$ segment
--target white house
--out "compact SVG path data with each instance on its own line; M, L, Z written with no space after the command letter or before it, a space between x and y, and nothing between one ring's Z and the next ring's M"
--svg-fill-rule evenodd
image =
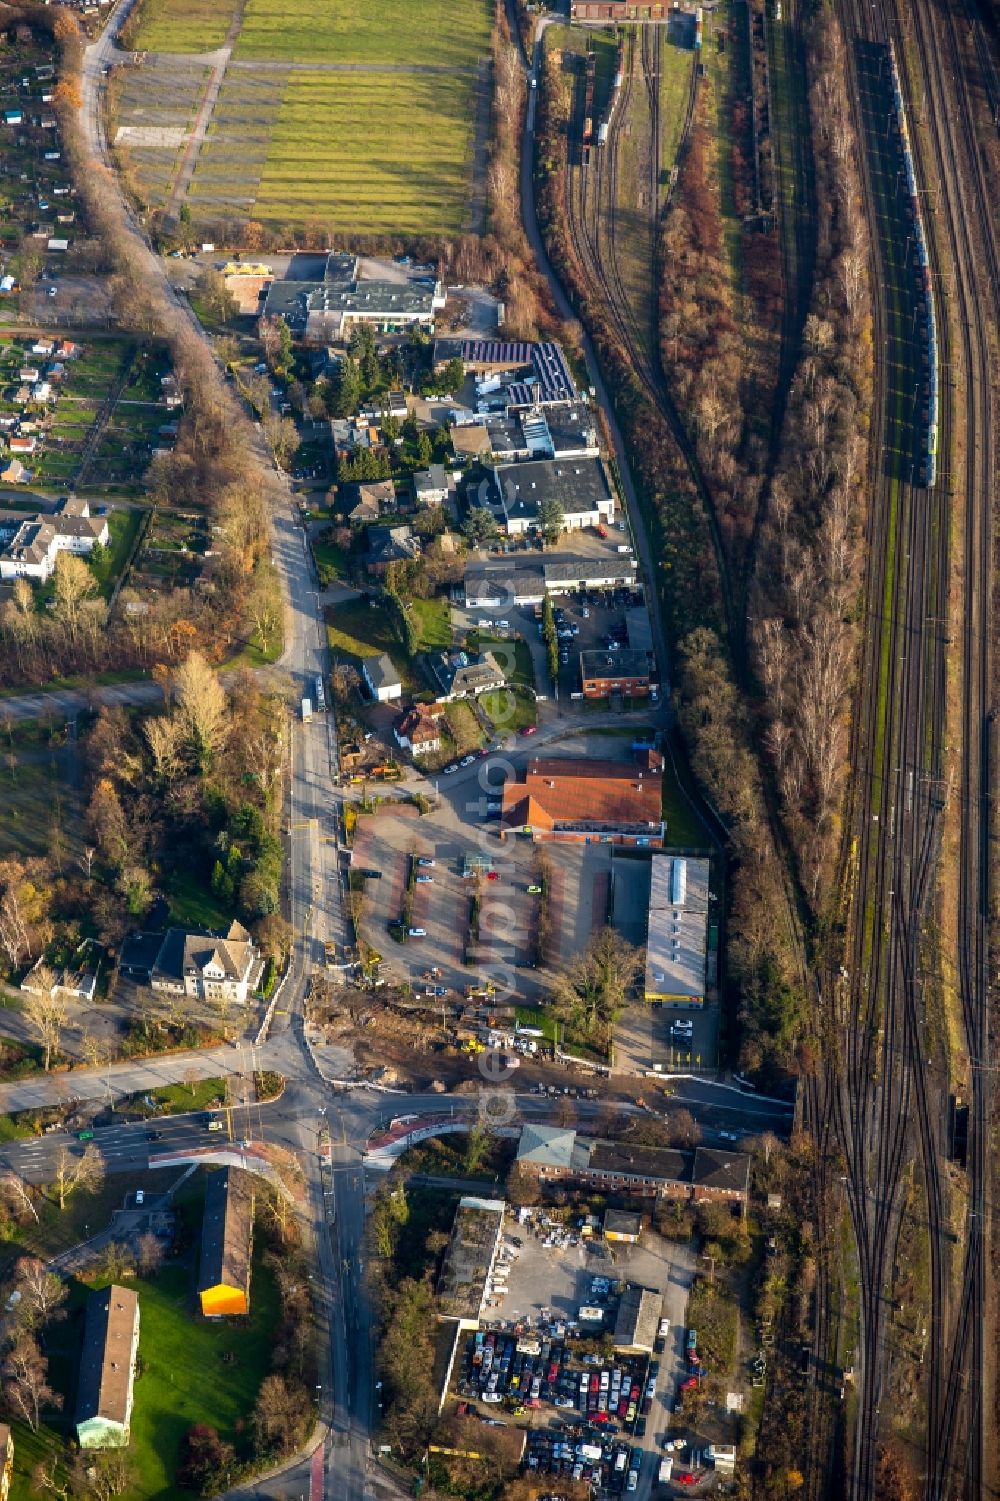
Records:
M402 694L402 686L399 675L388 655L382 653L364 658L361 668L362 676L374 700L379 703L390 702L400 698Z
M448 475L442 464L432 464L428 469L415 472L413 476L414 499L419 506L435 506L444 504L449 494Z
M87 555L99 544L106 547L110 539L109 525L104 517L91 517L88 501L70 497L60 502L54 514L40 513L20 525L11 541L0 553L0 579L26 577L43 583L53 574L59 551L70 551L79 555ZM13 438L10 445L12 449L19 440ZM19 448L23 452L30 452L34 449Z
M509 536L522 536L540 529L539 514L544 502L555 501L562 510L562 528L567 531L608 525L613 521L615 509L614 494L603 460L592 458L537 460L496 466L493 470L493 482L483 481L479 488L478 501L490 509L502 530Z

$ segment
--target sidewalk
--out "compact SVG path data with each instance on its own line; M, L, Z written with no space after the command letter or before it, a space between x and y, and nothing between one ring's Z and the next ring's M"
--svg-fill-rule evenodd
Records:
M228 1047L177 1053L126 1063L114 1064L101 1069L76 1069L69 1072L39 1074L23 1080L0 1085L0 1113L11 1113L71 1101L105 1100L196 1079L241 1073L244 1067L244 1050Z

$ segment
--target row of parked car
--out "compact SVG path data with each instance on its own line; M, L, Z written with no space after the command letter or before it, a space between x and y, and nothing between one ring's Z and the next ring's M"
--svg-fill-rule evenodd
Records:
M636 1491L644 1453L639 1447L632 1448L625 1441L612 1439L592 1427L578 1426L570 1428L532 1431L529 1435L524 1465L529 1472L544 1472L589 1483L593 1489L616 1493Z

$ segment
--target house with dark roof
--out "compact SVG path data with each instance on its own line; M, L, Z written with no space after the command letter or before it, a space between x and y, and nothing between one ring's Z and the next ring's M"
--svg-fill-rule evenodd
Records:
M696 1201L706 1199L722 1199L746 1205L748 1197L750 1159L749 1154L700 1146L695 1151L693 1170L693 1197Z
M353 525L376 521L382 515L396 511L396 495L394 483L388 479L379 481L343 483L339 486L337 492L338 505L346 521Z
M113 1284L90 1294L87 1304L79 1374L75 1428L81 1448L92 1449L127 1446L129 1442L134 1380L139 1338L139 1303L134 1291Z
M449 486L447 472L442 464L431 464L427 469L415 472L412 477L414 497L417 506L438 506L444 504L449 494Z
M58 503L54 512L41 513L21 523L12 539L0 552L0 578L11 579L24 576L44 583L54 572L58 555L62 551L69 551L79 555L88 555L98 544L106 546L111 538L106 517L92 517L87 500L68 497ZM23 442L23 452L34 451L35 439L31 438L11 438L9 445L12 451Z
M516 1160L535 1170L540 1181L572 1181L605 1193L616 1192L630 1196L693 1200L716 1197L746 1206L749 1182L749 1157L744 1153L699 1147L693 1151L582 1137L572 1128L526 1124L521 1132Z
M428 660L431 671L438 685L440 699L445 702L476 696L480 693L506 687L506 677L494 654L488 651L473 656L463 651L433 653Z
M650 657L646 652L629 649L610 650L598 649L581 651L580 657L581 688L586 698L649 697L651 685Z
M198 1291L202 1313L208 1318L248 1314L249 1310L253 1234L254 1200L252 1174L237 1168L226 1167L210 1174L207 1180L203 1220Z
M390 702L401 697L402 687L400 676L391 659L386 653L379 653L364 658L361 665L361 675L374 701L379 703Z
M420 543L408 524L394 526L370 526L367 536L369 550L366 560L366 568L369 573L377 576L385 573L391 563L410 563L420 558Z
M224 933L170 929L164 934L140 933L130 935L123 943L119 960L119 972L138 983L148 984L157 991L212 1000L245 1003L250 993L260 964L259 953L245 928L235 919Z
M500 835L521 834L538 841L588 844L601 842L643 848L660 848L666 832L662 814L662 776L625 763L563 758L535 757L528 762L523 781L508 780L503 787Z

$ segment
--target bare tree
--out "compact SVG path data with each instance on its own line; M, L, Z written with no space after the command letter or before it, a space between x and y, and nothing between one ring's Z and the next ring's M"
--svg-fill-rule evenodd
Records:
M180 771L182 731L179 721L172 715L164 714L146 719L143 729L152 756L156 775L166 782L173 780Z
M18 883L11 879L0 899L0 945L5 953L12 968L17 968L24 957L32 957L28 918L21 900Z
M95 1456L88 1454L81 1479L74 1484L74 1493L92 1496L95 1501L112 1501L130 1489L134 1478L131 1455L125 1449L108 1449Z
M29 1211L37 1225L39 1221L39 1215L31 1194L30 1186L18 1175L9 1169L0 1179L0 1192L15 1212L20 1211Z
M66 1501L73 1487L72 1478L65 1468L62 1455L57 1452L44 1461L40 1461L32 1470L32 1481L36 1491L47 1491L59 1501Z
M57 555L54 577L54 615L65 624L71 637L76 637L83 602L97 594L98 586L94 574L83 560L72 553L63 551Z
M42 1354L33 1333L22 1329L15 1335L3 1361L4 1394L12 1408L23 1418L33 1433L38 1431L42 1407L61 1408L63 1399L48 1383L48 1362Z
M93 1143L88 1143L82 1155L74 1156L66 1146L61 1149L57 1157L52 1185L56 1193L59 1209L63 1210L68 1199L77 1189L96 1190L103 1182L105 1171L103 1159Z
M57 1051L63 1028L68 1018L69 1002L65 993L57 983L57 978L47 966L40 966L35 972L32 983L39 988L27 992L24 1004L24 1017L37 1030L44 1053L44 1069L48 1072L53 1053Z
M137 1262L138 1268L142 1275L147 1277L156 1272L162 1265L165 1253L163 1241L156 1235L150 1232L142 1235L139 1239L137 1245Z
M225 690L216 674L199 652L192 652L174 674L174 689L180 726L200 769L206 769L214 754L224 743L228 732L229 710Z
M17 1308L19 1320L27 1327L36 1328L46 1324L55 1317L65 1317L61 1307L68 1294L67 1284L55 1273L49 1270L41 1260L33 1257L23 1257L16 1264L14 1278L15 1288L21 1295Z

